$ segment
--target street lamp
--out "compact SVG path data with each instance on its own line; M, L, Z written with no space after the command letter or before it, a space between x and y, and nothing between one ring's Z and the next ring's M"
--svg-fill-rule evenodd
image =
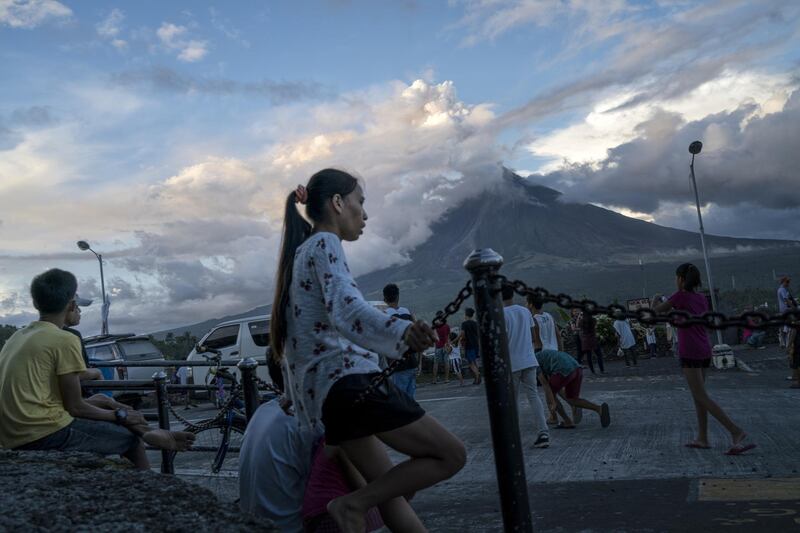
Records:
M690 170L695 198L698 217L702 250L707 274L712 306L712 311L716 312L718 308L714 287L709 259L705 243L705 237L698 192L694 170L694 164L695 156L701 152L702 148L702 141L694 141L689 146L689 151L692 155L690 166ZM716 330L717 344L723 344L722 334L720 330Z
M104 336L108 334L108 306L104 284L104 279L102 255L97 253L92 249L87 241L81 240L77 242L78 248L83 251L91 251L98 259L100 266L101 286L103 306L102 313L102 327L101 332Z

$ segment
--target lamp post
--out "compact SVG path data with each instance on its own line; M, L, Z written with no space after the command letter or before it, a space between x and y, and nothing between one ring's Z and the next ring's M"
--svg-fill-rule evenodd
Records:
M710 263L705 243L704 228L702 218L698 191L695 178L694 165L695 156L701 152L702 148L702 141L694 141L689 146L689 151L692 155L690 166L690 170L695 198L698 217L701 242L705 265L707 274L712 306L712 311L716 312L718 307L711 270ZM723 344L722 334L720 330L716 330L717 344Z
M101 286L103 306L102 313L101 311L102 325L101 334L106 335L108 334L108 322L107 318L108 308L107 300L104 285L104 279L102 255L97 253L92 249L87 241L80 240L76 243L80 250L85 251L90 251L97 257L100 266Z

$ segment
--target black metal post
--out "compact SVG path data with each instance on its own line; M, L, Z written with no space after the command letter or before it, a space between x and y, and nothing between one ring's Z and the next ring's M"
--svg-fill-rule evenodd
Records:
M500 283L491 279L503 264L503 258L490 248L474 250L465 261L463 266L471 273L479 330L479 342L486 389L492 439L504 527L505 532L516 532L533 533L533 528L518 421L518 412L512 377L502 302L500 292Z
M253 358L243 358L237 365L241 373L244 396L246 418L248 425L260 404L259 399L259 395L256 378L256 371L258 367L257 361Z
M166 384L166 373L163 371L159 371L153 374L153 380L155 384L159 428L169 430L170 426L168 403L168 394ZM174 474L174 466L173 461L174 453L167 450L162 450L162 457L161 472L165 474Z

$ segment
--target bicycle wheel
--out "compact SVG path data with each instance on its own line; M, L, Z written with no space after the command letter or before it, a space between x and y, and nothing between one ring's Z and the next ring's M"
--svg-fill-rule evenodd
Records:
M211 426L196 432L196 438L193 448L200 451L178 452L174 458L175 473L211 490L221 500L232 501L238 497L238 451L243 439L244 427L236 417L230 425L224 419L216 422ZM196 423L202 426L203 422Z

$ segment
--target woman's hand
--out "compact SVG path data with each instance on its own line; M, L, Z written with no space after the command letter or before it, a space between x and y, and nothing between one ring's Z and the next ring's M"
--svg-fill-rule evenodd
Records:
M426 349L434 345L438 337L428 324L421 320L419 320L412 323L406 330L403 337L405 344L414 352L422 352Z

